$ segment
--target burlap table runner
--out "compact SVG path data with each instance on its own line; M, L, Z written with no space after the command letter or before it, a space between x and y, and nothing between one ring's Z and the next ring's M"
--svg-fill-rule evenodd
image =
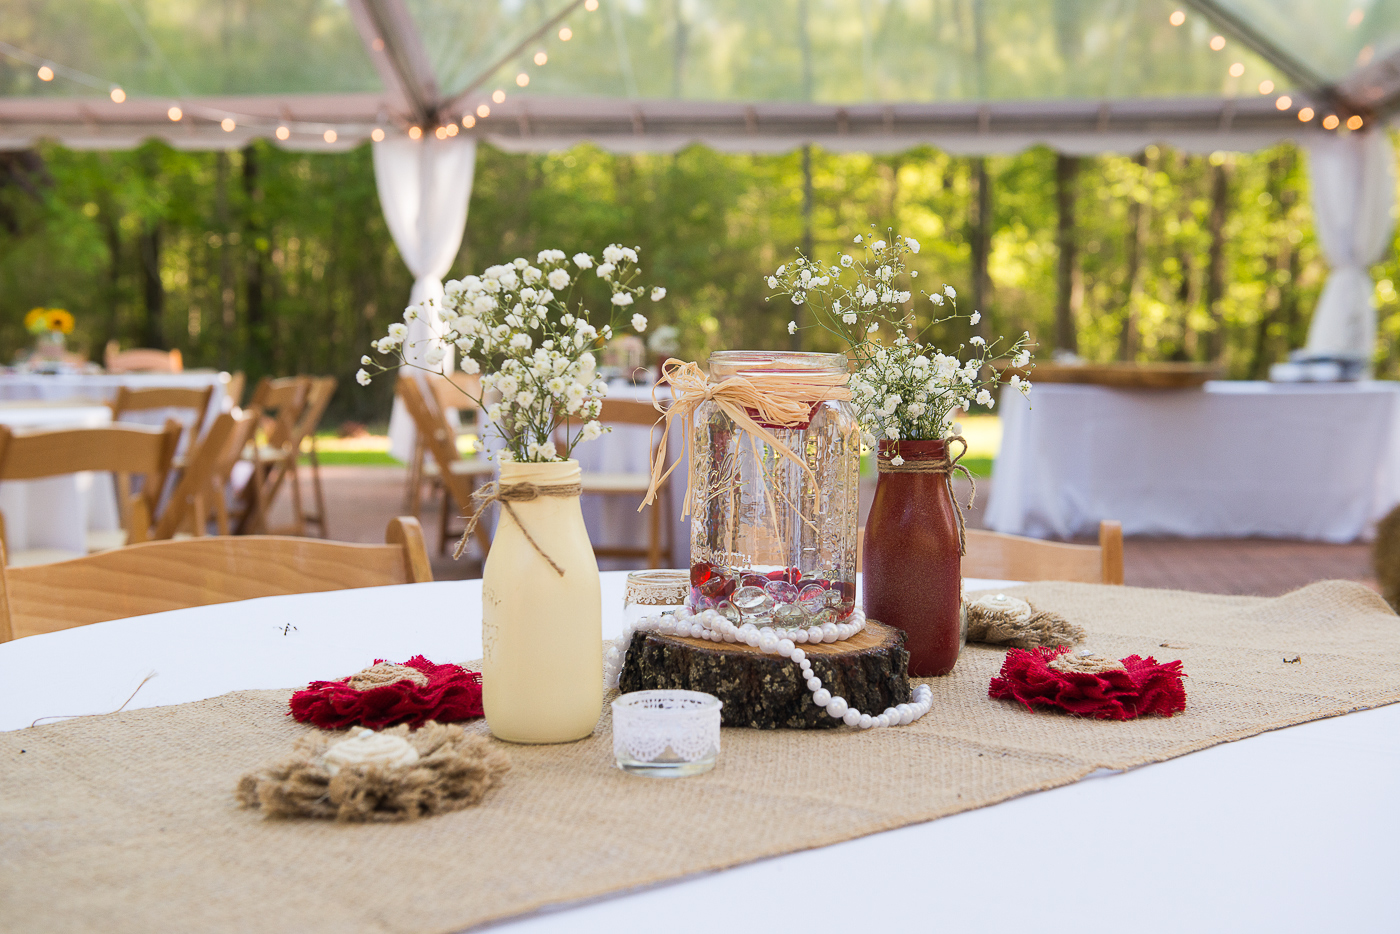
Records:
M1359 585L1328 581L1273 600L1067 584L1032 585L1017 592L1087 627L1090 647L1113 658L1133 653L1182 659L1189 676L1187 711L1173 718L1103 723L1028 711L986 696L1004 651L970 646L952 676L933 680L934 710L916 725L868 732L726 730L720 766L698 779L661 781L629 776L613 768L607 716L589 741L554 747L508 747L514 768L478 808L408 824L342 825L321 821L271 821L235 807L232 791L242 772L282 756L305 728L284 716L289 691L241 691L197 703L141 710L0 734L0 929L13 933L74 931L447 932L559 903L705 871L935 818L1069 783L1100 767L1118 769L1163 759L1283 726L1400 700L1400 622L1379 597Z

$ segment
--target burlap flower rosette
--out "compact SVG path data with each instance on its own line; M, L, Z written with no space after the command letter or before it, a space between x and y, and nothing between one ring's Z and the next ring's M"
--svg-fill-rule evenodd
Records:
M303 737L294 747L292 756L280 763L242 776L235 794L243 807L260 809L268 818L322 817L344 822L392 822L409 820L459 810L478 803L510 767L509 758L481 735L464 733L462 727L429 721L414 733L404 724L369 736L399 741L411 748L411 753L394 756L395 760L337 764L333 749L347 739L320 734Z

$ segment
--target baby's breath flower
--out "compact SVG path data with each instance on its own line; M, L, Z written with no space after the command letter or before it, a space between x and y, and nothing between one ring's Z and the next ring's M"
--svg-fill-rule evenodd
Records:
M798 328L796 321L789 321L787 328L789 335L795 334Z
M356 372L355 377L358 384L362 386L368 386L371 382L371 376L365 369L361 368Z

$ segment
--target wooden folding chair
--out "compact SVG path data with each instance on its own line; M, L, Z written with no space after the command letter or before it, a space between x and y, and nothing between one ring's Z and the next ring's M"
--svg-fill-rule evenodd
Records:
M0 481L30 480L90 471L142 476L144 480L141 492L129 496L124 515L125 542L141 542L147 540L182 429L178 421L170 418L163 427L126 426L17 433L0 424ZM3 536L3 523L0 519L0 536Z
M646 558L649 568L669 567L673 559L670 523L662 521L668 514L667 486L663 484L654 503L646 511L648 541L645 546L629 545L593 545L597 557L617 557ZM632 473L602 473L583 471L581 481L582 495L621 496L640 502L650 488L651 475L649 471ZM616 425L653 427L660 416L652 404L640 401L604 399L598 419L603 425ZM652 434L649 465L653 460L665 426L656 426L657 430Z
M967 554L962 559L963 577L1031 582L1051 580L1122 585L1124 578L1122 523L1115 521L1101 521L1099 529L1099 544L1081 545L1049 541L976 529L966 529ZM858 539L857 570L861 569L860 554L863 550L864 528L860 528Z
M272 596L432 581L432 573L418 520L406 516L389 521L385 545L353 544L270 536L218 537L152 542L53 564L18 568L0 568L0 642L105 621L165 611Z
M413 419L418 434L437 466L444 490L440 515L439 548L446 554L448 543L457 536L449 531L449 512L454 501L462 511L474 509L472 495L478 484L494 474L494 465L482 458L464 459L456 447L455 433L442 411L429 401L416 378L410 375L401 375L396 384L396 392ZM477 524L475 535L484 557L489 551L490 537L483 522Z
M236 526L239 535L267 531L267 513L288 473L295 473L300 454L298 428L311 388L311 380L303 375L278 379L263 378L255 390L249 407L261 412L266 438L249 442L243 459L251 464L252 472L243 493L243 508ZM293 519L289 534L300 535L305 530L299 483L290 485Z
M461 420L464 415L471 414L473 418L473 428L479 435L483 416L474 399L481 397L480 375L457 371L445 376L426 376L425 380L431 392L431 397L453 431L453 444L461 434ZM409 462L409 475L405 500L406 513L417 515L421 507L422 484L425 480L431 483L435 490L442 485L435 460L429 460L423 436L420 432L415 439L414 451ZM456 413L458 424L452 427L451 413Z
M187 532L197 537L207 535L211 508L219 535L229 535L230 527L226 493L233 468L252 437L258 423L258 412L252 409L220 414L186 462L186 466L150 537L154 540L170 539L180 532Z
M106 344L104 356L105 369L110 374L117 374L139 372L166 373L179 373L183 371L182 353L177 349L167 351L145 348L137 348L121 352L118 342L114 340Z
M246 374L242 371L237 371L231 374L220 374L227 377L224 387L224 393L229 402L228 408L240 408L246 384Z
M311 377L306 404L293 433L298 449L303 450L309 461L314 511L303 511L303 525L315 524L320 538L328 538L325 516L326 512L323 489L319 472L319 459L316 444L316 433L337 387L336 377ZM292 471L291 483L299 488L299 471ZM296 499L300 501L300 492L298 488Z

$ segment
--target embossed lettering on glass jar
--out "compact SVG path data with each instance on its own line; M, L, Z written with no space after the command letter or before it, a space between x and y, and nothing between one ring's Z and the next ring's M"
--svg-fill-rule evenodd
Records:
M851 404L815 393L805 420L791 425L765 424L755 410L745 412L795 457L789 456L739 424L715 401L704 401L695 409L691 470L691 607L696 611L713 608L735 621L810 627L847 619L854 608L859 481L860 431ZM711 383L755 375L792 374L793 380L842 387L849 367L843 354L751 351L726 351L712 354L709 361Z

